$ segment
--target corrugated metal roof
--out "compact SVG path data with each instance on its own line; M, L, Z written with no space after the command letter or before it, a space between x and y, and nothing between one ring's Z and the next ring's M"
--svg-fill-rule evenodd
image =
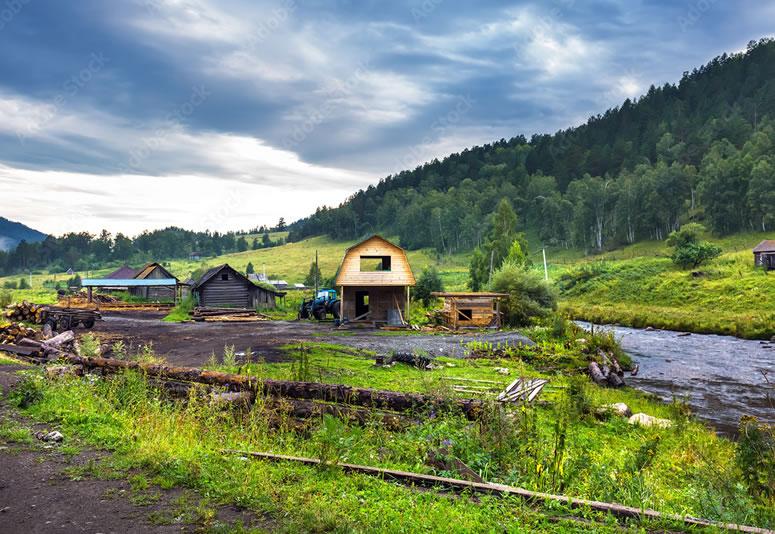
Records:
M83 279L81 283L83 287L143 287L166 286L177 286L177 280L173 278L169 279Z

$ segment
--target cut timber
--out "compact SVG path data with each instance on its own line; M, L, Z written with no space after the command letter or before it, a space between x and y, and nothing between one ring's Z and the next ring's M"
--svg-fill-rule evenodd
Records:
M129 369L139 370L150 377L223 386L232 391L254 391L266 396L281 397L304 400L317 400L365 407L374 409L401 412L417 409L453 409L460 410L470 419L477 419L483 408L483 402L479 399L446 399L420 394L352 387L344 385L278 380L262 380L257 377L184 367L174 367L162 365L103 358L87 358L65 353L61 358L72 363L82 365L86 368L101 369L107 372L113 372Z
M542 503L548 501L559 503L572 508L607 513L617 517L629 518L678 521L690 526L709 527L753 534L775 534L772 530L757 527L720 522L680 515L663 513L649 509L631 507L613 503L602 502L532 491L517 487L493 483L471 481L347 463L338 463L337 466L345 472L363 473L385 479L390 479L413 486L438 487L446 487L461 492L465 491L488 494L495 496L515 496L530 502ZM238 455L274 461L289 461L318 467L322 462L318 459L259 452L224 449L221 453Z

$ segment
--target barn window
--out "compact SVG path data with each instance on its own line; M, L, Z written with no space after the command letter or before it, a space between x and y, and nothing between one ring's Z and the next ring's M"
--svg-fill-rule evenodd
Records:
M221 274L221 280L226 281L228 280L228 273L225 273Z
M391 256L360 256L360 272L374 272L391 271Z

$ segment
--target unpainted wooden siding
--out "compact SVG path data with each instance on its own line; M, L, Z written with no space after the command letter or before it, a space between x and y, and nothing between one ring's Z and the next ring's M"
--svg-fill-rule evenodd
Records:
M348 286L343 288L343 304L344 318L351 321L356 319L356 293L363 291L368 292L369 298L369 317L360 320L371 321L384 322L388 320L388 310L400 309L405 321L406 319L406 287L390 286L377 287L369 286Z
M199 303L201 306L216 307L224 307L247 308L252 307L253 292L251 287L247 284L253 284L237 277L230 270L224 269L216 274L202 286L198 288L199 296ZM225 275L227 279L223 280L221 275Z
M451 327L468 326L485 327L490 325L495 320L495 298L491 297L462 297L460 298L445 298L442 314L446 325ZM465 316L470 317L470 319L461 318L458 312L465 309Z
M379 237L375 236L352 247L346 253L339 270L336 282L336 286L415 286L415 278L405 253L402 249ZM391 259L391 271L374 271L360 272L361 256L379 257L388 255ZM375 260L367 260L371 263Z

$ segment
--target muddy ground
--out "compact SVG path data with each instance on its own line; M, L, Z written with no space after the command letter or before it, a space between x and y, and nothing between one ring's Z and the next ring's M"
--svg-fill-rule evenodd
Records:
M240 525L272 530L273 526L266 520L232 506L216 506L192 490L178 488L163 490L152 485L145 487L130 483L131 478L143 474L137 471L121 472L110 469L110 453L85 446L72 436L66 434L61 444L46 443L34 437L35 432L56 430L55 426L37 423L21 416L6 401L6 393L21 379L16 372L24 366L0 365L0 428L22 429L25 439L11 439L0 435L0 534L75 533L155 533L206 532Z
M286 353L279 347L304 342L325 342L339 344L386 354L396 351L405 352L422 351L432 356L463 357L464 344L474 340L505 344L532 343L529 339L514 332L502 332L447 334L400 333L370 329L338 330L330 322L290 321L168 323L161 321L162 313L104 313L104 320L97 323L93 330L104 342L123 341L130 353L136 352L143 346L152 344L153 352L175 365L199 366L205 363L213 353L221 357L225 346L233 346L237 352L249 349L269 362L287 359Z

